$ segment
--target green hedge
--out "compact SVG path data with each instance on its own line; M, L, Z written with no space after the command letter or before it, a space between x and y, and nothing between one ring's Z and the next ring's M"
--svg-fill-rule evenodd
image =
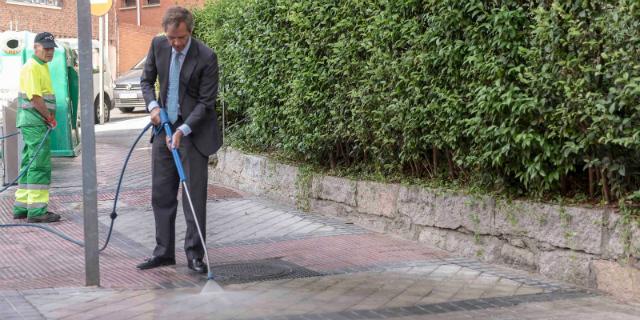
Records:
M638 189L640 162L640 8L637 1L573 0L500 1L460 0L216 0L196 12L196 35L218 51L226 90L223 96L229 108L228 124L237 123L232 133L246 146L279 153L287 157L335 168L348 167L410 177L444 176L452 179L479 182L491 187L531 195L566 194L611 200Z

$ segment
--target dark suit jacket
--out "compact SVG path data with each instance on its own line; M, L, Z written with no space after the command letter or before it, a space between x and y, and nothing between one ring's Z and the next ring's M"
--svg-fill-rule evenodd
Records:
M218 68L217 57L214 51L193 37L181 69L179 91L179 101L181 116L185 123L191 128L192 132L189 136L198 151L204 156L208 156L216 152L222 144L221 134L218 126L215 108L218 86ZM156 100L162 108L167 97L169 71L172 49L165 36L157 36L152 40L141 79L142 91L147 107L151 101ZM155 84L157 78L159 79L160 87L160 97L156 97Z

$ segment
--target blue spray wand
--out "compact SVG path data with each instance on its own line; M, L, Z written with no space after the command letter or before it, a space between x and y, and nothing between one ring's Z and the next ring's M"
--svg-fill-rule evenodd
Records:
M179 153L178 149L171 147L172 156L177 169L182 186L190 206L197 229L204 251L208 273L207 280L213 280L213 274L211 270L208 253L204 237L198 221L186 182L186 177ZM169 137L169 142L171 146L173 143L172 138L173 134L171 128L167 112L164 108L160 108L160 113L161 125L164 130L167 137Z

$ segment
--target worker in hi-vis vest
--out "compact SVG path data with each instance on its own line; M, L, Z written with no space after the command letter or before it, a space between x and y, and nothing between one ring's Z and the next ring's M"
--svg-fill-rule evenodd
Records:
M43 142L49 128L52 130L57 124L55 118L56 101L47 64L53 59L54 52L56 45L53 35L47 32L43 32L36 35L34 42L34 55L30 57L21 70L20 77L19 107L17 115L16 126L20 128L24 143L21 161L20 172L26 171L19 181L19 186L15 194L14 211L14 219L26 219L30 223L41 223L54 222L60 220L60 215L48 211L49 189L51 178L51 160L50 139L48 135ZM42 147L37 154L35 153L42 142ZM31 165L26 169L33 158Z

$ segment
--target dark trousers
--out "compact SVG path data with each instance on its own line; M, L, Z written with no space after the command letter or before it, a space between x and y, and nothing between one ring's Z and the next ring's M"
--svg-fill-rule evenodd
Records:
M152 205L155 219L156 233L156 246L153 255L158 257L175 258L175 222L178 202L177 195L180 184L179 177L172 155L165 143L165 133L163 132L153 139L152 148ZM206 240L206 212L208 169L208 159L195 149L189 136L182 138L179 150L186 176L186 181L203 236ZM203 258L204 253L185 191L182 195L182 202L187 228L185 238L184 249L188 259Z

